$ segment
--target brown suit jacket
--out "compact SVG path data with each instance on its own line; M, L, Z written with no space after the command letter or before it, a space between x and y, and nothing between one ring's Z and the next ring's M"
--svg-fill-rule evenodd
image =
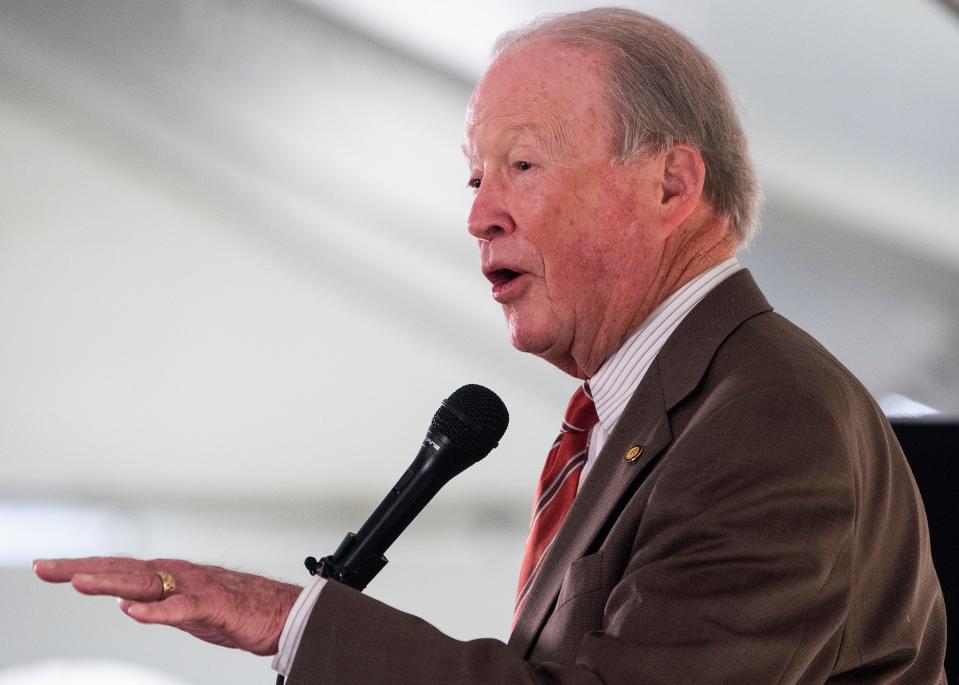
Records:
M944 683L945 615L938 580L931 562L924 510L907 463L884 417L860 383L813 339L773 312L748 273L743 270L717 287L690 313L658 354L589 474L543 563L508 645L489 638L465 642L449 638L425 622L336 583L325 586L307 626L289 678L289 684L472 684L819 683ZM623 457L635 445L642 453L630 462Z

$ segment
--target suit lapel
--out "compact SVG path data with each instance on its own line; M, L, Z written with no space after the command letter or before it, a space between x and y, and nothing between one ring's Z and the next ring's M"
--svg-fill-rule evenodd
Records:
M672 439L665 409L657 362L654 362L628 404L621 418L583 483L564 521L552 543L545 553L539 570L528 593L523 609L509 642L512 647L525 655L531 646L552 609L567 569L572 562L584 555L632 482L645 467ZM624 456L633 448L642 448L629 462Z
M527 657L554 605L567 570L571 563L585 555L635 479L646 471L646 466L667 447L672 439L668 412L696 388L722 341L748 318L771 309L748 272L744 270L731 276L717 287L692 310L672 335L647 371L582 485L564 522L543 558L509 642L512 648Z

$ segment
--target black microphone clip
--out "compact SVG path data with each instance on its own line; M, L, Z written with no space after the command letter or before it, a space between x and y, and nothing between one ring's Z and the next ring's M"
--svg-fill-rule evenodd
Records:
M312 576L319 575L324 578L335 580L359 591L363 590L368 584L383 568L388 563L388 559L383 555L368 555L363 558L348 565L337 560L347 559L350 550L356 542L356 534L349 531L333 554L324 557L318 561L312 556L305 558L304 565Z

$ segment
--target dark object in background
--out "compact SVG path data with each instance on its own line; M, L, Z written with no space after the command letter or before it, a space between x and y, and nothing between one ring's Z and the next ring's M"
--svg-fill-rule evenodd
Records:
M932 555L942 589L947 615L947 649L945 667L948 683L959 683L959 591L959 537L956 524L959 503L959 419L936 418L891 420L891 424L911 467L924 503L929 524Z

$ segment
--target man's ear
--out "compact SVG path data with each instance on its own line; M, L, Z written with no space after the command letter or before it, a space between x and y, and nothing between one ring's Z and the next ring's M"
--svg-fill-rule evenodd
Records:
M671 231L680 225L696 208L702 195L705 179L705 166L699 150L687 144L679 143L661 153L661 218Z

